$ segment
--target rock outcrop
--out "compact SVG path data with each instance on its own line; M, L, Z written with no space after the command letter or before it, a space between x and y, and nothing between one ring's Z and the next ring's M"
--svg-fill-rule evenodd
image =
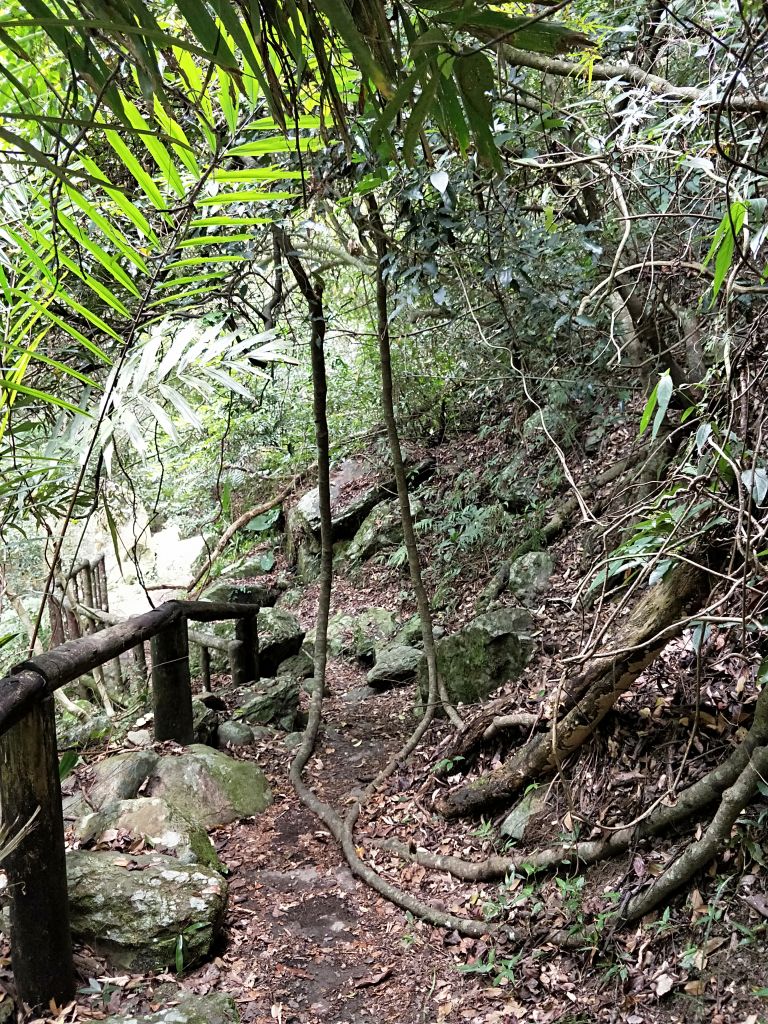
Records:
M222 925L227 897L227 884L218 872L200 865L186 866L173 858L156 853L128 855L118 852L73 851L67 855L68 884L73 935L107 957L113 965L134 972L161 971L182 961L187 966L203 958L208 952Z

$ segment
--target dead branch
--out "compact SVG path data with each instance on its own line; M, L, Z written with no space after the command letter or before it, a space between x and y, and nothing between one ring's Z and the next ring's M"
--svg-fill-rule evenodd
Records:
M255 518L271 510L281 503L306 477L313 470L314 466L312 466L295 475L287 486L280 491L276 496L268 501L247 511L240 516L226 529L203 565L187 588L187 592L192 594L207 575L216 559L220 556L233 536Z

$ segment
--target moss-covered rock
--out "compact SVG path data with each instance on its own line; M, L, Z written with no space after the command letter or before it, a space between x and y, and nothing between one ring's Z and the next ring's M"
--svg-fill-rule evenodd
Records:
M414 680L419 666L424 656L422 652L415 648L404 645L393 645L381 650L377 656L375 666L368 672L367 679L369 685L379 690L395 686L406 685Z
M258 612L257 622L259 641L259 662L261 675L267 677L274 676L279 665L288 658L295 656L301 651L305 633L295 615L280 608L264 608Z
M122 853L75 851L66 855L72 931L76 939L89 943L115 966L137 973L163 970L175 964L180 935L185 967L201 959L207 954L222 924L228 888L220 873L200 865L186 867L174 859L157 853L127 855Z
M503 683L518 678L528 663L532 650L530 614L523 610L499 609L474 618L462 631L443 638L436 643L437 665L453 704L473 704L485 701L496 688ZM425 701L428 691L426 663L421 661L417 675L421 699Z
M367 515L344 553L344 560L349 564L361 563L380 551L399 545L402 541L402 527L399 503L396 499L380 503ZM423 517L423 503L413 496L409 499L412 518L417 522Z
M124 831L130 835L148 841L152 846L160 847L165 851L173 851L179 860L187 864L200 863L220 871L223 867L205 830L200 825L185 818L164 800L157 797L138 797L109 804L81 819L75 829L76 836L83 844L110 839L110 832Z
M94 783L87 790L88 803L97 810L105 805L118 801L131 799L137 795L140 789L155 769L160 756L150 750L135 750L109 757L93 766Z
M173 1005L144 1016L127 1015L109 1016L103 1024L239 1024L240 1019L233 998L223 993L213 993L205 995L193 995L183 992Z
M552 557L547 551L531 551L522 555L511 563L509 570L508 590L526 605L534 605L540 596L546 591L555 566Z
M297 679L306 679L312 677L314 670L314 663L312 658L302 649L298 654L292 656L279 664L276 671L277 677L287 675Z
M272 801L271 790L260 768L252 762L237 761L226 754L202 745L192 745L181 756L166 756L159 761L148 786L148 795L160 797L185 819L208 828L261 813Z
M338 613L330 617L327 634L328 652L333 656L347 656L370 660L378 647L386 646L391 640L397 630L397 619L391 611L383 608L372 607L355 614ZM307 635L305 646L314 651L314 630Z
M243 707L236 712L236 718L251 725L274 725L289 732L295 727L298 718L300 685L297 679L286 674L275 679L261 679L254 689L254 694Z

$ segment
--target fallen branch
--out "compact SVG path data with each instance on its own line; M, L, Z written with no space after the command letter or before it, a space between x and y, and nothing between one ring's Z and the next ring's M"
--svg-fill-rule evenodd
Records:
M663 99L678 103L682 101L696 103L708 107L724 106L729 110L737 112L768 112L768 95L748 96L735 96L698 87L676 85L661 77L648 72L637 66L625 61L609 62L602 61L578 63L560 58L524 50L503 44L504 55L510 64L537 70L549 75L586 79L590 81L614 81L618 83L621 79L648 90ZM474 33L480 39L493 39L493 33L489 30Z
M267 502L250 509L237 518L224 532L203 565L187 588L187 593L192 594L207 575L216 559L220 556L233 536L255 518L271 510L281 503L309 473L313 467L293 476L289 484L273 498Z

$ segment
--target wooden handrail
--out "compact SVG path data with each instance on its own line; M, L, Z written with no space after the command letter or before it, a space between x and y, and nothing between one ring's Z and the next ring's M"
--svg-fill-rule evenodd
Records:
M124 653L151 639L153 656L152 681L155 739L188 743L192 741L192 703L188 651L188 620L207 622L225 619L237 619L235 639L227 643L234 681L239 685L258 679L257 604L172 600L150 611L72 640L13 667L11 675L0 681L0 805L7 823L37 821L6 860L11 919L12 964L18 993L23 1002L36 1011L67 1003L74 994L75 982L70 935L66 880L65 847L52 695L59 688ZM106 590L98 599L106 604Z

